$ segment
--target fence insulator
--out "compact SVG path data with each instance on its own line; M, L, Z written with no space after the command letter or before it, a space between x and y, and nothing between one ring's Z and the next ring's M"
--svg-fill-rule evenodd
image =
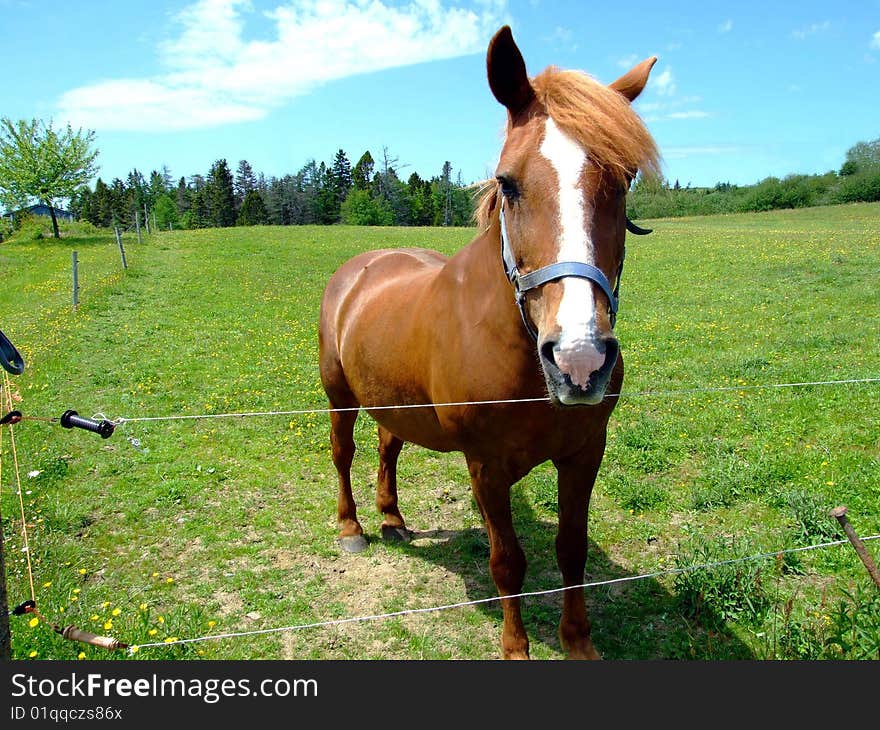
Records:
M60 418L61 425L65 428L80 428L92 432L100 434L103 439L110 438L116 426L111 422L105 419L99 421L82 417L74 410L67 410Z

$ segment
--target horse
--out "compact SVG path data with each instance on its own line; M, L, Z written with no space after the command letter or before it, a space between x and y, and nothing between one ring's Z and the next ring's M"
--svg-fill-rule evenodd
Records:
M350 473L355 448L353 429L360 409L377 421L379 462L376 498L384 540L412 538L398 506L397 460L405 441L439 452L462 452L467 464L472 491L489 539L489 567L503 610L501 648L504 659L529 659L529 642L519 603L527 563L512 523L510 488L538 465L551 460L557 471L558 521L555 548L564 588L582 586L586 561L588 503L605 450L607 426L623 381L624 367L614 329L626 231L643 232L626 217L625 196L636 173L657 174L660 162L657 146L631 104L644 88L657 57L648 58L606 87L585 73L549 67L532 79L509 26L500 27L488 45L486 67L490 91L507 112L506 132L494 180L488 182L477 205L478 235L450 258L425 248L382 249L361 253L343 263L327 281L321 303L318 338L320 377L330 405L331 458L338 474L338 542L344 552L357 553L368 547L353 498ZM602 658L592 643L583 590L564 590L559 640L568 658Z

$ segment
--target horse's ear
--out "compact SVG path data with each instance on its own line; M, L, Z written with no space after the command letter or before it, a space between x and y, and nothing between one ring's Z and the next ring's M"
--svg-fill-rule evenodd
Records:
M508 109L512 118L517 116L529 106L535 97L534 91L528 77L524 60L514 40L509 26L503 26L490 41L487 54L487 72L490 89L497 100Z
M652 56L638 64L625 74L610 84L609 87L619 92L631 102L635 100L643 90L647 83L650 72L657 60L657 56Z

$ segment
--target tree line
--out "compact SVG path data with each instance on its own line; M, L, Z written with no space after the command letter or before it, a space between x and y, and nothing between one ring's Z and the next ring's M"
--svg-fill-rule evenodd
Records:
M148 177L134 168L124 180L116 178L108 184L98 177L93 188L83 184L70 198L69 210L78 218L99 227L128 225L147 210L159 228L197 228L260 225L326 225L340 223L352 225L439 226L461 226L470 224L473 211L473 196L459 175L454 180L452 164L447 161L437 175L425 180L414 171L404 182L399 175L400 163L384 147L378 162L366 150L353 167L343 149L339 149L331 164L310 160L295 174L271 177L256 172L247 160L239 160L234 173L225 158L217 159L208 172L174 180L167 168L152 171Z
M297 173L271 178L256 172L247 160L240 160L234 173L225 159L217 159L206 175L198 174L174 180L166 166L146 176L134 168L123 180L117 177L108 184L98 177L93 189L86 184L97 172L94 131L55 130L52 125L36 120L15 122L5 117L0 118L0 203L9 215L2 220L2 228L21 224L22 217L14 214L37 199L51 210L54 237L60 236L54 207L67 199L71 214L98 227L129 226L142 213L160 228L196 228L267 224L282 225L327 224L425 226L459 226L471 223L474 201L472 192L453 171L447 160L438 174L426 180L414 172L404 181L400 175L402 165L384 147L378 161L366 150L353 167L343 149L338 150L331 164L309 160ZM627 213L632 219L758 211L864 201L880 201L880 138L851 146L840 169L817 175L790 175L784 178L769 177L750 187L718 182L714 188L693 188L659 179L637 177L627 199Z
M759 212L775 209L808 207L832 204L880 201L880 138L867 142L858 142L847 151L844 162L839 170L815 175L792 174L783 178L769 177L752 186L739 186L719 182L712 188L700 188L682 187L677 180L671 186L667 180L636 179L627 198L627 211L630 218L655 218L745 212Z

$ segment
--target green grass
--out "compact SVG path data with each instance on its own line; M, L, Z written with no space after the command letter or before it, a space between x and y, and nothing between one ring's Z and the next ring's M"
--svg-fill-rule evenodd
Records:
M627 366L626 394L612 418L608 448L591 507L588 578L603 580L824 542L839 534L827 510L843 503L860 535L880 533L880 388L875 384L752 389L747 386L880 376L879 204L791 211L642 222L656 231L648 238L629 238L618 332ZM461 458L407 446L400 461L401 508L410 526L433 535L408 546L382 545L372 504L376 464L374 424L359 418L353 481L362 521L373 542L365 555L343 556L335 545L335 474L329 455L326 415L125 422L110 439L29 420L14 427L38 604L46 620L111 634L130 644L287 626L479 599L495 595L487 564L488 547ZM316 323L321 290L331 272L348 257L371 247L424 245L450 253L470 241L473 229L269 228L160 233L141 245L126 239L128 268L124 273L111 235L0 244L0 326L26 357L27 371L10 382L25 415L56 418L66 410L124 418L321 408L326 405L317 370ZM752 563L740 571L707 570L588 589L596 644L606 658L876 658L878 607L869 578L851 547L843 545ZM484 659L498 656L501 613L493 603L407 617L141 650L135 658L306 658ZM529 561L525 591L559 587L553 544L557 516L552 468L544 464L513 489L516 524ZM30 598L8 430L3 431L2 509L10 604ZM15 658L106 658L105 651L61 640L46 625L11 616ZM526 599L523 611L535 658L562 657L556 636L560 597ZM75 248L80 261L80 307L71 311L70 259Z

